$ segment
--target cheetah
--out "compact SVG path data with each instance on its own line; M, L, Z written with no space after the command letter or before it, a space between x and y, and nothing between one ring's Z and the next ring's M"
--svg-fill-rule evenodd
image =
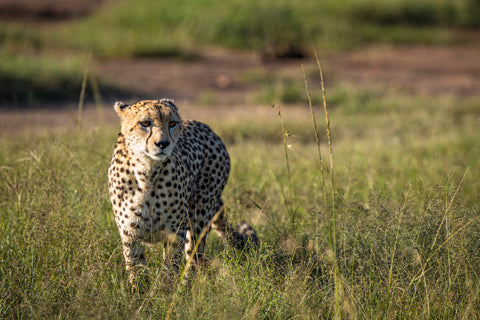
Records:
M131 105L120 102L114 103L114 109L121 121L121 128L108 171L109 193L115 220L121 238L126 268L132 288L141 280L145 282L146 265L145 244L160 242L167 244L173 249L173 264L177 270L184 251L187 261L191 258L195 261L203 259L206 237L199 239L202 231L209 233L211 226L223 241L237 248L246 248L257 244L257 235L253 228L245 222L240 223L236 230L225 220L221 195L229 177L230 167L230 158L225 146L221 140L207 125L197 121L181 119L176 105L169 98L159 100L144 100ZM168 261L165 248L163 259Z

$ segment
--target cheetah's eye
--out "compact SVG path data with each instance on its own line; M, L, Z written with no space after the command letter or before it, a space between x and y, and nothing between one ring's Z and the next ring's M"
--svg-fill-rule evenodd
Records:
M170 121L169 124L169 128L173 128L177 126L176 125L179 123L175 121Z
M147 120L145 121L143 121L139 122L140 126L144 128L146 128L150 126L151 126L151 121Z

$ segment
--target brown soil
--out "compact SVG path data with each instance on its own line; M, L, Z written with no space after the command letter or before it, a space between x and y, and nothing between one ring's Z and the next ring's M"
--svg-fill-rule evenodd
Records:
M468 46L464 45L450 46L416 46L386 47L371 47L340 55L327 59L326 64L337 77L358 85L378 85L404 89L414 94L427 95L440 95L471 96L480 94L480 46Z
M160 97L167 96L182 100L194 101L206 96L219 105L244 104L249 102L249 96L256 91L258 85L253 82L244 81L246 74L273 74L273 78L287 76L296 77L302 82L302 63L307 71L314 69L314 59L310 58L263 62L256 55L222 50L212 50L201 53L201 57L193 61L180 61L173 59L159 59L155 58L105 61L98 64L98 71L111 80L150 97ZM464 97L480 94L480 46L420 46L376 46L320 58L326 73L327 84L338 83L364 87L377 86L403 90L411 94L426 95L450 95Z
M264 76L268 74L285 75L295 75L301 77L301 63L311 63L311 60L284 60L269 62L264 62L255 54L219 49L204 50L194 59L187 61L183 61L173 58L140 58L124 60L110 60L97 63L97 72L107 79L144 96L153 98L164 97L170 97L186 102L205 103L219 105L243 105L249 102L250 95L258 91L258 83L244 79L249 75Z

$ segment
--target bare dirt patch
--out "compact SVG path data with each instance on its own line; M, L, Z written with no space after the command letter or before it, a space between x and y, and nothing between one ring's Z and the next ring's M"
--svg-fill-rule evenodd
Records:
M240 80L242 73L247 70L253 70L265 68L253 54L233 52L215 49L215 50L206 51L193 60L184 61L173 58L143 58L101 61L96 66L97 72L109 81L131 89L139 94L151 97L170 97L181 100L194 101L205 95L210 95L219 103L230 103L237 100L236 104L242 104L249 91L253 90L254 86L245 83Z
M104 77L142 94L153 97L168 96L184 100L195 101L208 94L216 104L246 104L259 85L244 80L246 73L271 74L273 78L288 75L297 75L301 82L301 64L305 65L305 69L312 68L314 63L313 58L282 60L263 62L256 54L234 52L223 50L203 51L198 59L191 61L179 61L175 59L167 59L153 58L105 61L99 64L97 69ZM378 86L403 90L411 94L426 95L450 95L463 97L477 95L480 91L480 46L375 46L320 58L330 83L349 83L359 87Z
M331 57L327 60L326 64L336 78L345 80L361 86L378 85L404 89L413 94L430 95L437 95L442 94L460 96L471 96L480 94L480 47L476 46L389 46L371 47L340 55Z

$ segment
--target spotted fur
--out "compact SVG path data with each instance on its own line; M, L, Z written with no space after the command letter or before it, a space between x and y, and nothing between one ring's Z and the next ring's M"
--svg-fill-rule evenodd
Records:
M173 264L178 266L183 251L190 258L197 239L204 229L212 227L223 240L239 249L257 242L256 233L249 225L243 222L234 230L224 218L223 204L221 196L229 175L230 161L226 148L220 138L205 124L195 121L184 121L180 118L177 107L171 99L141 101L132 105L118 102L113 106L121 121L121 129L108 172L110 196L116 223L119 230L123 246L123 252L130 281L134 286L138 275L145 271L145 244L159 241L170 244L173 249ZM206 237L200 242L194 258L198 259L203 255ZM164 260L168 259L164 253Z

